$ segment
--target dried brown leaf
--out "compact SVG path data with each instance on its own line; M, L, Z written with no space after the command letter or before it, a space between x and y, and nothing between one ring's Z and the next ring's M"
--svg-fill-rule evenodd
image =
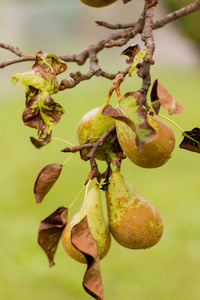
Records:
M97 246L90 230L89 226L86 215L79 223L72 228L71 233L71 242L74 248L78 251L82 253L85 257L87 261L87 269L84 276L83 282L83 286L87 293L97 300L103 300L103 286L99 258Z
M145 0L146 6L148 8L150 8L156 6L158 2L158 0Z
M155 112L158 113L160 107L159 106L156 102L158 102L159 101L161 106L167 110L168 110L169 114L180 114L186 112L186 111L176 100L165 88L158 80L156 80L153 85L151 95L151 100L155 109Z
M50 142L51 140L51 132L50 134L46 136L47 137L41 139L37 139L31 136L30 138L31 142L35 147L39 149L40 148L44 146Z
M198 128L196 127L190 131L186 131L184 132L185 134L183 140L179 146L182 149L188 150L194 152L200 153L200 128Z
M41 221L38 233L38 242L46 254L48 258L50 267L54 265L54 258L61 235L65 225L66 225L67 221L67 216L68 212L67 208L62 206L63 207L60 207L54 212L46 218Z
M128 65L129 64L132 64L136 55L140 52L140 48L139 44L135 44L131 45L124 50L120 55L125 55L129 57L126 61Z
M62 165L58 164L50 164L46 166L40 171L40 172L36 180L34 187L34 194L36 199L36 203L41 203L44 198L49 191L53 186L59 177L62 169Z

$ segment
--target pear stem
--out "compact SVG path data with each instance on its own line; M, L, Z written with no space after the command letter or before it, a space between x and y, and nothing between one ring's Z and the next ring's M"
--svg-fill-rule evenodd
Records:
M180 130L182 134L187 135L185 133L180 126L175 123L175 122L163 115L159 114L158 115L158 116L164 119L165 119L171 123L175 126Z
M53 137L50 139L60 141L65 143L71 146L75 146L74 145L67 141L66 140L54 137Z
M77 196L71 204L69 205L68 209L69 211L76 202L83 192L85 190L86 186L85 184Z
M73 153L72 153L70 157L62 164L63 166L74 156L77 152Z
M181 129L182 128L178 126L175 122L168 118L160 114L157 115L167 120L179 129L183 135L184 135L188 138L196 143L197 143L197 141L187 134Z

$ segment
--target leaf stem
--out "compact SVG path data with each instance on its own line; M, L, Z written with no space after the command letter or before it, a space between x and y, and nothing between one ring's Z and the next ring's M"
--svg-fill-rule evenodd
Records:
M69 211L76 202L81 195L85 189L86 187L86 185L84 185L81 190L77 196L69 206L68 209Z
M158 116L170 122L171 123L180 130L182 134L187 135L185 133L180 126L175 123L175 122L163 115L159 114L158 115Z
M160 114L157 115L167 120L174 125L180 130L183 135L184 135L189 139L195 142L196 144L197 142L200 146L200 143L196 140L192 138L192 137L182 130L180 126L179 126L173 121L165 116L164 116Z
M72 153L70 157L62 164L63 166L74 156L77 152L73 153Z
M53 137L50 139L60 141L65 143L71 146L75 146L74 145L67 141L66 140L54 137Z

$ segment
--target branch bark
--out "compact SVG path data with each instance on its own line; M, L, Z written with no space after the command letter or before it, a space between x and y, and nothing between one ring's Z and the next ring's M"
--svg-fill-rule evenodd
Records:
M100 76L104 77L108 79L114 79L118 73L109 73L101 69L98 62L97 54L106 48L121 47L125 45L138 34L142 34L142 38L146 45L148 50L148 59L151 59L154 51L154 43L152 37L152 32L148 38L147 34L147 26L148 20L152 20L150 15L155 8L150 8L146 10L145 8L137 22L133 23L112 25L102 21L97 21L96 23L101 26L111 29L124 29L121 31L111 35L95 44L88 47L75 54L69 55L62 55L58 57L66 62L73 62L79 65L83 65L89 58L90 62L90 68L87 73L83 74L79 71L70 74L71 80L63 79L60 84L60 90L64 90L68 88L72 88L82 81L91 79L94 76ZM200 9L200 0L193 1L193 3L167 15L151 24L150 26L152 30L158 29L176 20L177 19L192 13ZM12 59L0 62L0 68L3 68L13 64L22 62L27 61L34 61L36 56L32 55L23 54L18 48L8 44L4 43L0 43L0 47L4 49L8 50L19 57ZM139 72L140 76L143 78L145 77L141 74L142 67ZM147 68L143 64L143 70L145 68L147 73ZM144 23L145 19L145 29L143 32ZM141 87L145 89L147 88Z

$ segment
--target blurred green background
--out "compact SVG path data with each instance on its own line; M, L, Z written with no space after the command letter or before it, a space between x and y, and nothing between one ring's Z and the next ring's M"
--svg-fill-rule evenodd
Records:
M62 205L68 206L80 191L89 171L89 164L80 160L78 154L65 166L59 179L42 204L36 204L33 193L33 185L40 170L46 165L52 163L63 163L69 155L60 152L66 145L56 141L39 150L35 149L29 141L29 136L37 134L34 130L23 125L21 117L24 106L24 87L16 87L9 83L13 74L31 69L32 61L1 69L0 74L1 96L0 95L1 131L0 160L1 169L0 236L0 296L2 300L49 299L70 300L91 299L83 290L81 282L85 271L85 266L74 261L65 253L60 243L55 258L56 265L49 270L47 258L37 243L37 232L40 221ZM114 300L124 299L129 300L178 300L199 299L200 295L199 279L200 275L200 195L199 172L200 162L198 154L179 149L178 145L183 140L177 128L173 127L177 141L173 156L167 164L160 168L151 170L140 168L125 160L122 166L122 171L128 181L144 196L157 207L163 219L164 225L164 234L160 242L151 249L138 251L126 249L119 245L113 240L109 253L101 262L105 299ZM0 30L1 42L6 42L19 47L21 51L27 54L34 54L40 49L48 53L63 54L75 53L109 35L110 31L93 25L94 20L103 20L113 23L120 23L135 21L143 6L140 0L136 0L124 5L119 1L109 7L97 10L85 6L77 1L13 1L0 1ZM199 47L177 29L175 23L155 32L156 50L155 55L156 63L152 70L152 82L157 78L188 112L170 117L186 131L199 126L200 97L199 88L200 78ZM66 112L52 133L56 137L65 139L77 145L76 127L83 114L94 107L99 106L104 102L112 82L98 77L87 82L83 82L74 89L61 92L54 96L54 100L64 106ZM124 58L119 56L123 49L112 49L100 54L100 66L110 73L125 68ZM141 83L135 73L131 78L127 78L122 86L122 93L140 88ZM81 67L69 63L67 73L59 75L59 79L69 78L69 73L74 70L87 71L88 65ZM11 53L0 48L1 61L16 57ZM161 17L165 12L164 6L157 6L156 18ZM83 199L79 198L70 215L78 210ZM115 105L117 97L113 96L111 104ZM106 164L100 163L100 168L103 172ZM105 208L105 199L102 192L102 200ZM138 37L129 43L138 42ZM167 112L161 111L167 116Z

